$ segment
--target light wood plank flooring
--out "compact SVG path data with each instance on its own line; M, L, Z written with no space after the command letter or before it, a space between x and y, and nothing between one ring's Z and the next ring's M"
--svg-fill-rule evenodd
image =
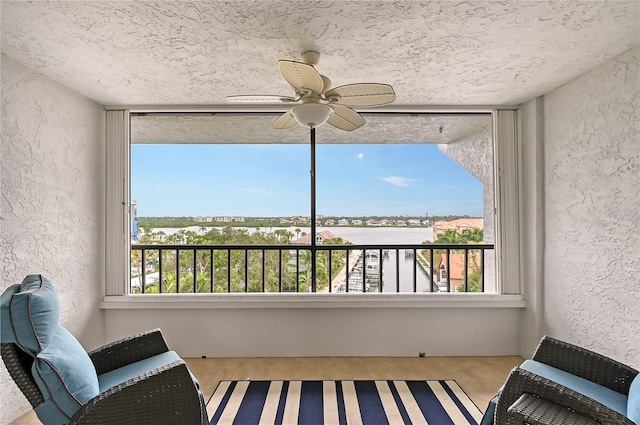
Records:
M429 357L423 358L379 357L257 358L223 358L201 359L193 358L185 359L189 367L199 381L207 401L220 380L374 380L378 379L417 380L455 379L480 409L484 410L487 404L502 384L511 369L524 361L520 356L505 356L503 357ZM40 423L32 411L15 420L11 425L35 425Z

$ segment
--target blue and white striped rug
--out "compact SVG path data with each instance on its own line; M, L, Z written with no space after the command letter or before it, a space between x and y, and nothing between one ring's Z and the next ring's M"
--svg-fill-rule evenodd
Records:
M207 410L212 424L232 424L241 425L264 424L340 425L347 424L379 425L388 424L477 425L483 414L454 380L430 381L221 381L207 404Z

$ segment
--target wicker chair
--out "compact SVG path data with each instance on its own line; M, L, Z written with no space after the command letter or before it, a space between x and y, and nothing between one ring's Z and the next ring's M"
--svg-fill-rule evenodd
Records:
M206 411L197 383L192 377L184 361L179 360L148 371L111 388L100 394L84 405L71 420L69 424L188 424L207 424ZM99 375L106 373L136 362L169 351L159 328L109 344L88 353ZM1 348L2 358L12 378L34 409L45 401L31 374L32 356L26 353L15 344L2 343Z
M492 423L496 425L561 425L634 425L640 410L640 379L637 370L604 356L574 345L549 337L544 337L539 344L531 360L512 370L497 398L494 420L485 418L482 423ZM547 377L540 375L541 371L552 371ZM571 387L575 381L577 387L583 388L582 392ZM485 416L491 415L489 408ZM561 380L565 385L555 381ZM617 411L611 406L615 404Z
M1 355L10 375L31 404L40 420L46 424L132 424L154 424L206 425L208 421L204 399L197 381L177 353L170 351L160 330L156 329L126 338L87 353L77 340L59 323L60 311L57 293L52 283L42 275L28 275L22 283L10 286L0 296Z

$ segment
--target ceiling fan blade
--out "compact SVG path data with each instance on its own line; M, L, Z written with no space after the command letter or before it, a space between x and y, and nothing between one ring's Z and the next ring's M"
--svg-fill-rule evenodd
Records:
M287 82L294 88L296 92L302 95L304 93L303 88L311 90L313 94L321 94L324 86L323 79L313 66L305 63L285 60L280 60L278 64L280 72Z
M335 104L328 104L334 111L327 121L330 124L339 129L350 131L354 130L365 124L365 119L357 112L347 107Z
M273 129L285 129L290 128L296 125L297 123L296 119L293 116L290 112L286 112L278 118L273 124Z
M228 96L224 99L230 103L292 103L298 100L290 96L268 95L236 95L234 96Z
M393 89L389 84L369 83L357 83L337 87L327 91L323 96L331 102L331 98L339 96L335 103L345 106L356 107L369 107L385 105L394 102L396 97Z

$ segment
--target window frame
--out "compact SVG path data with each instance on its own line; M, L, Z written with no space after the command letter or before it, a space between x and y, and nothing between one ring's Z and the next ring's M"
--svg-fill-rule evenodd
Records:
M521 164L518 112L516 107L413 108L389 106L385 108L377 108L376 112L436 114L475 113L487 113L492 115L494 163L494 198L496 277L497 293L471 295L476 297L486 295L491 299L503 295L514 295L521 298L522 290L520 269L519 186ZM124 297L138 297L127 292L130 266L130 155L130 117L132 113L159 112L206 112L267 113L282 112L287 109L265 106L249 108L233 108L217 107L207 108L173 107L168 109L164 107L125 108L117 107L106 108L106 212L105 294L107 298L114 297L120 300ZM374 297L383 294L352 294L348 297ZM418 297L431 294L401 294L407 297ZM295 294L301 297L318 296L313 293ZM262 293L245 295L248 297L265 297ZM194 294L183 294L176 297L185 297Z

